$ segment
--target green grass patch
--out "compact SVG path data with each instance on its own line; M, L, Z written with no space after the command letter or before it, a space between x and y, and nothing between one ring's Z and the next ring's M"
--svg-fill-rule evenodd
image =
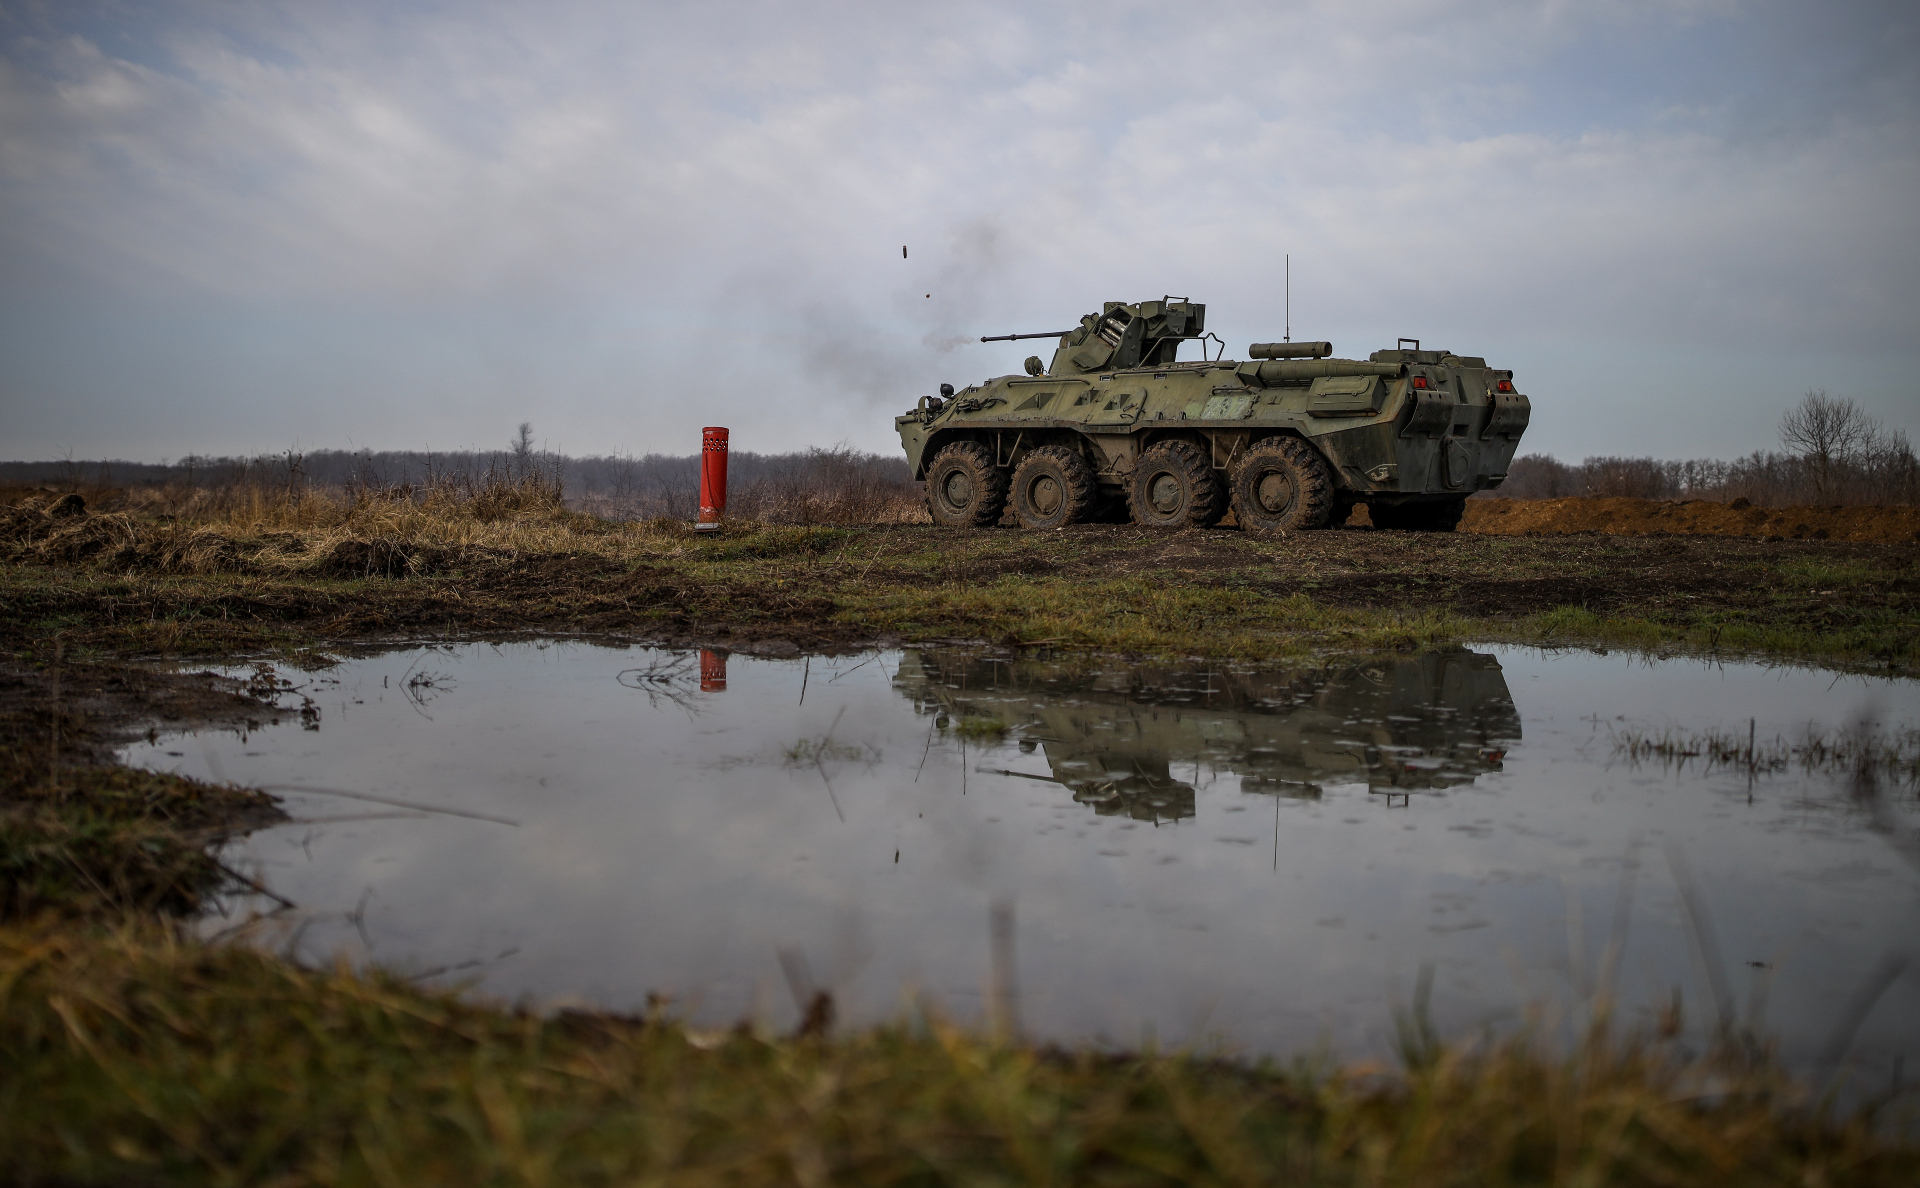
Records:
M1801 587L1832 588L1850 587L1887 580L1892 576L1884 566L1861 560L1811 557L1797 557L1783 560L1775 571L1790 584Z
M972 636L1013 644L1081 647L1152 654L1203 654L1241 657L1298 655L1330 650L1402 651L1457 642L1471 635L1474 623L1439 610L1382 612L1325 608L1305 594L1275 596L1244 588L1193 585L1142 578L1102 581L1002 577L989 584L951 583L927 588L893 584L841 596L839 618L909 634Z
M755 526L706 537L695 536L694 556L703 561L718 562L748 559L763 560L800 556L815 556L843 548L859 534L853 530L815 526Z
M1908 669L1920 663L1920 623L1909 615L1872 611L1845 625L1764 620L1732 615L1713 615L1691 622L1664 621L1633 615L1606 615L1578 606L1564 606L1519 620L1486 622L1471 629L1465 638L1495 640L1538 646L1604 646L1651 652L1687 651L1702 654L1745 655L1873 668Z
M950 723L950 732L965 738L979 740L993 740L1005 736L1009 730L1008 724L1000 719L991 717L964 716Z

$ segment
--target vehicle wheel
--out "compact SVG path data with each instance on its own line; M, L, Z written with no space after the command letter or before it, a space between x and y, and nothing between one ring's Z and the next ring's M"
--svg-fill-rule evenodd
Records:
M1438 501L1407 503L1397 505L1369 504L1370 517L1376 527L1408 531L1447 532L1455 531L1464 514L1465 499L1450 499Z
M1244 454L1232 472L1233 507L1242 529L1252 534L1267 535L1320 528L1327 525L1335 503L1332 475L1316 450L1298 437L1273 437L1257 443Z
M992 451L978 442L963 441L950 444L937 453L927 473L926 503L936 525L955 527L989 527L999 519L1005 507L1008 487L1008 475L995 465Z
M1013 473L1011 498L1016 518L1022 526L1031 529L1050 529L1086 520L1096 507L1098 490L1092 469L1080 454L1068 447L1056 445L1041 447L1030 452Z
M1227 510L1223 487L1201 449L1188 441L1172 440L1150 447L1136 466L1128 490L1129 509L1134 523L1155 528L1203 528L1215 525Z

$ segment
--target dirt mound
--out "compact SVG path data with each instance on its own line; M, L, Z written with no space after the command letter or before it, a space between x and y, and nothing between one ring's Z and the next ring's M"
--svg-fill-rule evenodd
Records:
M52 502L46 511L25 504L0 510L0 556L9 560L71 565L86 564L109 569L134 569L200 573L235 571L247 567L238 544L230 538L207 529L180 531L143 524L123 514L89 515L74 495Z
M181 530L171 525L158 526L140 521L122 513L89 514L81 497L72 494L0 508L0 559L45 564L85 565L114 570L138 570L193 573L240 572L251 567L238 541L208 529Z
M85 565L100 569L202 574L267 572L309 552L309 545L291 533L269 533L257 539L239 540L214 530L141 520L123 513L90 514L78 495L29 499L13 506L0 506L0 560L45 564ZM295 564L309 574L351 578L389 578L443 572L457 551L389 537L338 540L307 563Z
M350 539L338 541L312 572L346 578L392 578L437 572L445 568L451 553L446 549L415 544L398 538L376 538L368 540Z
M1772 539L1832 540L1893 544L1920 543L1920 508L1856 506L1761 508L1739 498L1728 504L1712 501L1663 501L1627 498L1575 498L1546 500L1469 499L1460 531L1484 534L1527 535L1596 532L1617 535L1705 535L1750 536Z

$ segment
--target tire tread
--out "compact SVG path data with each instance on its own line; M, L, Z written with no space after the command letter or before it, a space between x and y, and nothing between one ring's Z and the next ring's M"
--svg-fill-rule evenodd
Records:
M1244 453L1233 471L1232 484L1235 500L1235 514L1245 532L1260 533L1317 529L1329 525L1335 509L1336 495L1332 474L1324 460L1312 446L1296 436L1270 437L1257 443ZM1293 475L1298 496L1289 515L1280 520L1262 515L1253 515L1243 506L1252 498L1243 481L1252 466L1264 459L1281 460Z
M1182 438L1154 444L1143 454L1135 472L1135 477L1126 488L1129 514L1134 523L1156 528L1208 528L1218 523L1227 510L1226 493L1199 447ZM1148 472L1163 464L1182 473L1193 495L1182 517L1173 522L1143 519L1140 505L1146 501L1143 479Z
M929 514L936 525L955 527L990 527L999 520L1006 507L1010 478L1007 472L996 465L992 452L987 446L975 441L959 441L948 444L938 451L927 471L927 482L924 499ZM963 517L943 519L936 504L935 493L938 482L950 462L965 466L980 495L969 514Z
M1097 506L1099 493L1094 471L1079 452L1066 445L1054 444L1033 448L1013 471L1011 483L1015 516L1024 527L1060 526L1082 522L1090 518ZM1067 486L1065 512L1054 525L1033 525L1027 523L1019 493L1023 488L1026 472L1039 461L1050 461L1057 464Z

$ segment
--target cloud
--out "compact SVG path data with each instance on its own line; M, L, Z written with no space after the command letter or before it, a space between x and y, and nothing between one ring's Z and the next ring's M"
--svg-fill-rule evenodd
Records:
M667 448L724 409L740 409L744 449L842 440L890 449L890 409L934 387L1016 369L1030 344L978 345L979 334L1055 329L1108 299L1190 294L1236 349L1281 320L1280 257L1295 259L1294 327L1360 353L1411 332L1524 365L1542 410L1528 444L1619 452L1729 452L1769 444L1771 417L1808 385L1846 390L1894 416L1920 317L1919 102L1914 21L1900 6L1850 5L1818 17L1789 4L1518 3L1061 4L637 6L586 1L551 6L187 3L133 18L116 6L16 10L0 27L0 299L20 315L4 338L22 453L169 453L349 439L391 446L493 439L529 414L565 449ZM1704 398L1742 410L1737 433L1710 417L1653 445L1613 410ZM113 360L75 357L75 339L114 342Z

